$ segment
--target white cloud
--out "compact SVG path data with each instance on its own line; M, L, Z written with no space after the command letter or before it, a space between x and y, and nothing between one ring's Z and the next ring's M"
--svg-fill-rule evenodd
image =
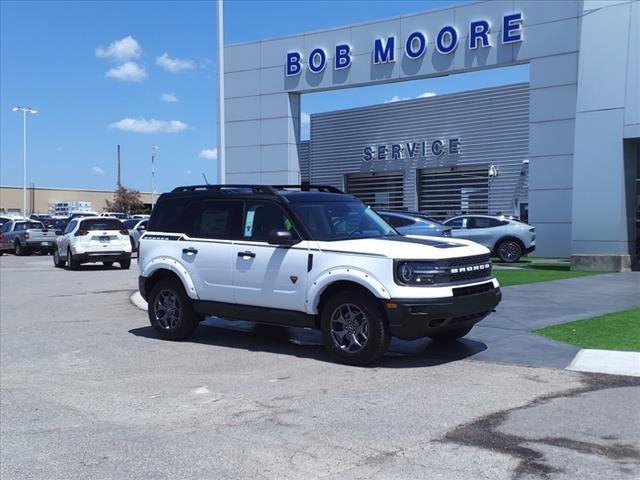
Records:
M415 98L426 98L436 96L436 93L434 92L425 92L420 94Z
M395 95L397 96L394 96L390 99L384 101L384 103L394 103L400 101L408 100L410 98L406 98L402 97Z
M156 58L156 64L165 70L172 72L176 72L190 69L194 69L196 65L193 61L188 59L172 58L165 52L163 55Z
M175 120L170 121L164 120L149 119L149 120L142 118L138 119L130 118L125 118L109 125L109 128L138 133L152 134L159 133L175 133L183 131L189 128L187 124L181 121Z
M130 61L108 70L105 75L108 77L123 81L131 81L138 82L144 80L147 76L146 69L135 62Z
M204 149L200 151L199 156L201 158L203 158L209 160L216 160L217 158L217 148L214 148L210 149Z
M310 117L309 113L305 112L301 112L301 121L302 125L306 125L310 124Z
M112 43L107 47L100 46L96 48L95 53L96 57L103 58L107 58L117 62L124 62L132 59L136 59L140 57L142 50L138 42L130 35Z
M92 169L92 174L95 175L100 176L105 174L103 173L105 173L103 169L97 166L93 166Z
M179 100L174 93L164 93L160 96L163 101L171 103L178 102Z

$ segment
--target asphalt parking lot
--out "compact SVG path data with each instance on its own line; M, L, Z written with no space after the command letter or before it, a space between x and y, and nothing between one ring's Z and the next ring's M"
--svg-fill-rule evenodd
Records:
M0 475L4 479L253 478L285 479L334 478L492 478L632 478L640 476L640 379L600 375L472 360L465 341L447 350L425 341L420 346L396 344L384 361L374 368L357 368L331 363L320 346L291 335L288 329L260 326L229 329L221 321L201 326L192 342L176 343L157 340L144 314L128 300L138 283L135 261L130 271L87 266L76 272L54 269L50 257L0 257Z

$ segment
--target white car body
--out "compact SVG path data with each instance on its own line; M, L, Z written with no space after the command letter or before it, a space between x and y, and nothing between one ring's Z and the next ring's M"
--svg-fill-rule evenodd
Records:
M131 244L128 232L119 220L111 218L95 216L96 217L85 217L72 219L67 226L63 234L56 238L56 252L60 259L69 259L69 254L78 264L92 262L118 262L122 260L130 259L131 251ZM110 227L99 229L84 229L88 222L104 222L105 220L117 221L121 228L116 229Z

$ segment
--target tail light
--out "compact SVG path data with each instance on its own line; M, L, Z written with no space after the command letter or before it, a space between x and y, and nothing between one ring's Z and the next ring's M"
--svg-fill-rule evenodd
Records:
M535 232L535 228L530 228L529 231L530 233L534 233Z
M29 240L29 233L27 230L24 235L24 239L27 240Z
M80 236L85 236L89 234L89 232L88 230L80 229L73 235L77 237Z
M126 229L123 229L119 230L119 232L121 235L129 235L129 231Z

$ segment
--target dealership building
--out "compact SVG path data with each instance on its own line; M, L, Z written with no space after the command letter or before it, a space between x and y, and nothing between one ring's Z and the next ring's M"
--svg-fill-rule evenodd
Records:
M234 183L294 184L303 181L335 185L376 206L423 211L441 219L460 213L502 213L524 217L537 228L537 255L570 257L575 268L624 269L636 260L639 248L640 106L640 1L539 1L515 0L478 2L394 18L225 47L225 182ZM529 82L499 87L317 114L311 116L310 141L300 140L301 96L309 93L413 80L525 64L529 66Z

